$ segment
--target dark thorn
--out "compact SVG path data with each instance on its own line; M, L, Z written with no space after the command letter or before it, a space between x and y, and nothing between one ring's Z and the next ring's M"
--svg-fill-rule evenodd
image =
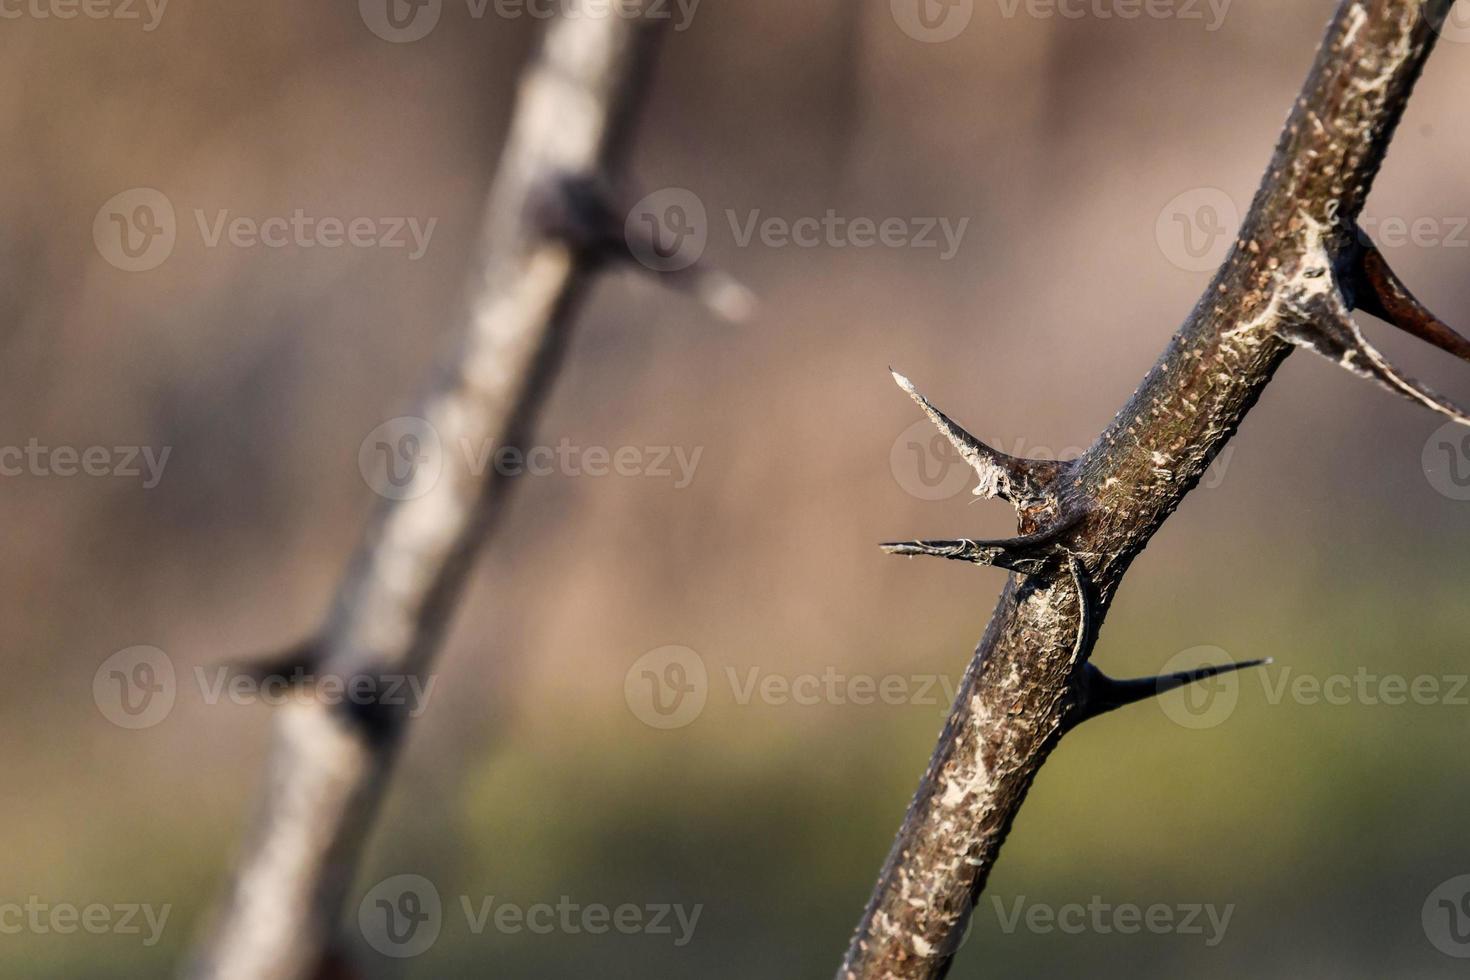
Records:
M1238 663L1208 666L1158 677L1122 680L1111 679L1089 662L1085 667L1085 689L1078 716L1072 726L1122 707L1137 703L1204 680L1272 663L1270 657Z
M944 558L1003 568L1025 575L1039 574L1048 571L1069 554L1060 542L1080 521L1083 515L1080 510L1067 516L1051 527L1036 533L1003 540L980 540L968 539L887 543L880 546L886 553L909 557L924 556Z
M1355 299L1357 308L1411 335L1464 360L1470 361L1470 341L1439 319L1420 302L1391 268L1378 248L1369 243L1362 255Z

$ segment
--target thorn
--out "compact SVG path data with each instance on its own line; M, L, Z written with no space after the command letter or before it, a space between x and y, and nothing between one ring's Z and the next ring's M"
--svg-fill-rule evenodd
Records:
M650 275L660 283L690 295L716 316L730 323L743 323L753 315L757 306L754 294L734 277L698 261L680 268L658 268L654 258L665 258L659 242L654 240L655 230L628 225L629 208L614 206L619 196L601 179L582 177L557 181L551 191L542 190L534 199L538 220L547 234L563 239L573 250L596 262L614 262Z
M938 409L922 395L908 378L890 367L889 370L898 386L911 397L979 477L979 482L972 492L977 496L994 497L1018 504L1043 498L1043 471L1049 467L1054 471L1056 465L1020 459L995 450L974 436Z
M1439 319L1417 299L1389 265L1377 246L1364 238L1365 248L1360 260L1355 291L1356 307L1373 316L1463 360L1470 361L1470 341Z
M1198 682L1244 670L1271 664L1271 657L1242 662L1209 666L1151 678L1116 680L1108 677L1090 662L1085 667L1085 691L1079 717L1071 723L1072 727L1121 707L1140 702Z
M1073 650L1073 663L1081 662L1084 658L1093 631L1095 616L1094 600L1086 568L1078 557L1068 554L1068 562L1077 594L1078 610L1078 619L1077 632Z
M1078 511L1062 520L1052 527L1037 533L1003 540L980 540L968 539L887 543L879 546L887 553L907 557L938 557L1003 568L1025 575L1035 575L1049 570L1065 557L1070 557L1060 541L1081 519L1082 513Z
M1278 335L1297 346L1312 350L1357 375L1377 382L1385 388L1405 396L1459 423L1470 426L1470 413L1413 378L1402 374L1383 354L1370 344L1354 320L1340 292L1333 287L1324 293L1314 295L1296 311L1298 315L1278 325Z
M702 263L698 263L688 269L661 273L642 265L636 268L657 277L662 283L691 296L714 315L728 323L739 324L749 321L758 309L758 300L751 290L730 274Z
M236 676L248 677L258 682L277 677L285 678L294 685L304 683L306 679L314 675L320 658L318 641L312 638L301 642L283 652L231 663L225 666Z

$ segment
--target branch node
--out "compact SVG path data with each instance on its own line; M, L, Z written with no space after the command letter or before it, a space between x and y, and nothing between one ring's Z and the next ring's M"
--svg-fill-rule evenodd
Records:
M548 181L533 201L534 219L546 235L564 241L572 250L594 264L615 264L650 275L661 284L689 295L716 316L730 323L746 322L756 312L757 302L754 293L732 276L699 260L683 267L661 268L652 259L665 257L663 246L653 238L657 232L627 220L630 209L616 204L622 198L603 179L576 175Z

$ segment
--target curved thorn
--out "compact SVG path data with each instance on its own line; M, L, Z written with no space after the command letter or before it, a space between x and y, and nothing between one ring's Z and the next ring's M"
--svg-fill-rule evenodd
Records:
M684 270L660 273L640 264L638 268L658 277L660 282L690 296L716 316L729 323L742 323L748 321L759 307L755 293L733 276L701 261Z
M1391 268L1379 249L1370 241L1365 241L1365 249L1360 259L1355 294L1356 307L1397 328L1463 360L1470 361L1470 341L1438 318L1414 296L1407 286Z
M974 436L937 408L920 392L908 378L890 367L890 372L898 386L909 395L978 476L979 482L972 492L977 496L994 497L1014 503L1037 499L1043 495L1039 484L1044 481L1048 464L1043 461L1024 460L995 450Z
M1090 663L1086 665L1086 692L1080 715L1076 724L1122 707L1143 701L1204 680L1273 663L1270 657L1250 661L1204 667L1151 678L1114 680Z
M1470 412L1429 388L1417 380L1403 374L1367 340L1353 318L1339 292L1334 288L1324 293L1315 295L1298 309L1295 316L1282 321L1277 333L1285 340L1320 354L1355 374L1371 380L1459 423L1470 426Z
M1078 618L1077 633L1073 650L1073 663L1081 662L1093 630L1094 622L1094 611L1092 594L1086 568L1078 557L1068 554L1068 562L1077 595L1078 609Z

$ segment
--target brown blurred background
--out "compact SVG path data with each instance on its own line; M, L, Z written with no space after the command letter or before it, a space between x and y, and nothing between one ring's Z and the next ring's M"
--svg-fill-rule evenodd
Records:
M1036 16L1001 0L976 0L958 36L938 44L903 30L903 0L706 1L667 43L635 154L640 188L689 188L708 209L709 257L760 295L758 315L734 328L642 277L614 275L597 287L538 433L542 444L700 450L694 477L528 477L465 600L343 925L369 976L815 977L833 971L942 723L942 688L961 674L1004 579L999 571L883 557L874 544L897 537L1007 534L1009 509L972 500L911 428L918 414L886 374L892 364L985 439L1019 454L1086 446L1133 389L1207 282L1169 237L1220 197L1246 207L1334 2L1234 0L1222 14L1179 0L1171 17ZM170 448L162 480L17 471L0 478L7 540L0 563L6 787L0 799L0 903L171 906L161 937L30 928L0 934L4 973L32 978L161 976L174 968L222 884L259 788L271 708L206 701L194 670L296 642L318 624L373 498L357 464L363 437L407 408L446 336L521 63L540 25L446 2L434 31L410 44L375 37L354 4L171 2L157 19L39 17L34 3L0 25L0 131L5 163L0 244L0 446ZM1463 975L1465 954L1430 893L1470 867L1463 817L1470 802L1465 577L1470 508L1455 478L1470 462L1431 416L1307 355L1289 361L1223 461L1137 562L1103 633L1097 660L1118 675L1150 674L1197 646L1277 659L1194 725L1180 695L1095 722L1071 736L1043 772L1002 858L954 976L1443 977ZM1386 251L1405 278L1451 322L1470 325L1470 127L1464 124L1470 45L1444 42L1430 63L1367 212L1431 231ZM207 246L195 217L292 215L438 219L428 249ZM459 900L702 907L693 937L470 929ZM959 249L740 246L728 216L819 217L970 220ZM433 881L445 905L439 940L414 958L382 957L358 931L355 902L383 878L408 872ZM156 269L123 272L93 242L98 208L130 188L158 189L177 211L177 244ZM631 711L624 683L638 658L670 644L691 648L707 670L706 707L684 727L657 730ZM148 728L119 728L94 698L94 673L117 650L157 646L176 668L175 706ZM1019 905L1231 909L1224 935L1143 929L1006 927ZM901 678L902 704L740 697L749 677ZM1292 694L1294 681L1360 674L1438 681L1429 704ZM1453 361L1368 325L1387 350L1450 393L1470 394Z

